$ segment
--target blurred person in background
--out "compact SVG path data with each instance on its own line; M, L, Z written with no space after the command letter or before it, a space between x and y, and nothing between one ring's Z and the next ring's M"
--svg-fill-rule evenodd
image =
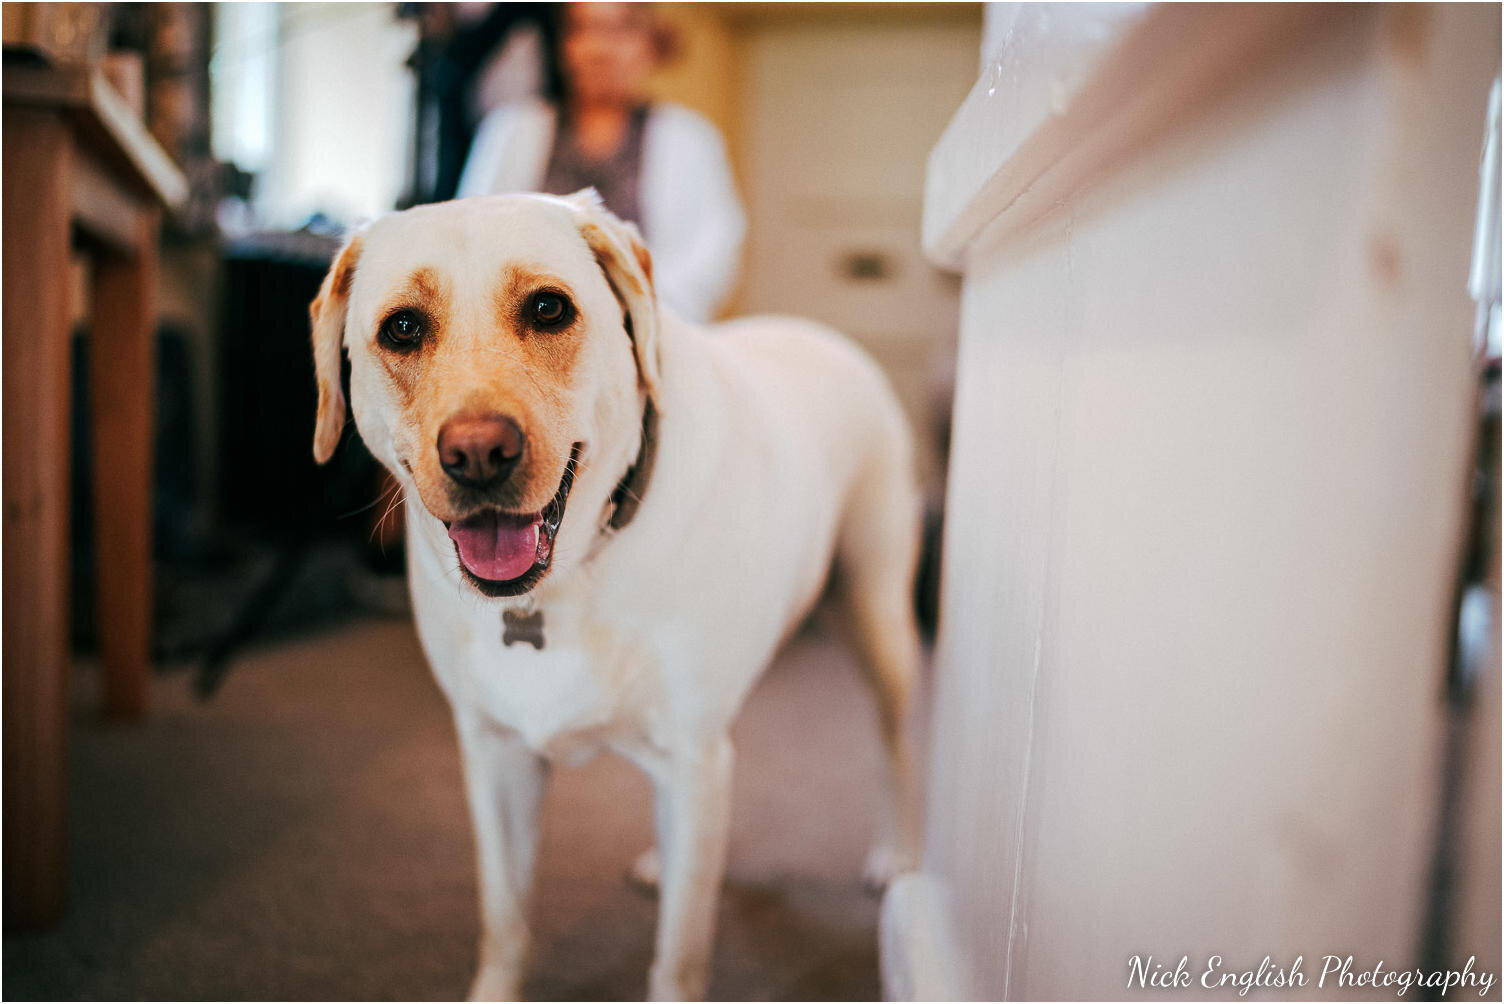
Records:
M564 194L594 186L611 212L640 225L652 254L658 296L690 321L708 321L733 285L746 224L721 136L709 120L682 106L647 99L647 78L667 46L650 4L573 3L559 5L558 55L562 94L554 101L532 98L503 105L491 111L479 125L459 183L457 197L528 191Z

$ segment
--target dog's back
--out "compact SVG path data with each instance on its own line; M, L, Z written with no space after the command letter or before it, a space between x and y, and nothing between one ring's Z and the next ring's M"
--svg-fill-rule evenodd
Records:
M752 317L701 330L664 331L665 407L683 412L664 416L679 463L690 462L667 478L688 492L680 511L714 524L717 545L712 567L698 569L695 555L677 567L704 575L699 604L709 626L718 595L736 611L737 634L713 636L719 648L734 649L749 633L760 635L761 663L813 605L834 563L833 590L845 615L860 664L876 698L894 797L865 870L875 885L912 864L917 840L913 775L903 731L921 660L912 596L920 529L920 503L908 423L890 383L875 362L851 341L821 324L780 317Z
M664 479L683 493L677 518L718 523L720 543L745 541L747 561L787 567L793 580L768 587L772 596L787 596L795 619L814 597L835 555L844 573L882 563L882 573L909 585L918 537L919 501L908 422L886 376L868 355L841 334L814 322L782 317L751 317L723 323L706 331L688 328L664 331L665 437L661 459L680 468ZM785 552L784 542L797 542L798 553Z
M917 839L915 783L904 732L921 660L912 592L918 558L920 507L909 424L889 381L873 360L852 342L830 329L808 321L780 318L750 318L722 324L711 332L717 353L744 380L760 387L772 412L786 413L790 423L811 436L809 476L835 482L839 504L833 535L834 590L844 612L860 665L875 696L893 794L864 874L875 887L913 865Z

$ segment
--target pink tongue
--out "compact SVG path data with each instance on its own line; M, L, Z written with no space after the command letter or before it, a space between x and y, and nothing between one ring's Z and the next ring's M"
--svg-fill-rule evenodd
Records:
M504 581L514 579L526 573L538 559L540 522L524 524L504 521L494 513L484 513L452 525L449 529L449 536L456 543L462 562L471 573L482 579L494 581Z

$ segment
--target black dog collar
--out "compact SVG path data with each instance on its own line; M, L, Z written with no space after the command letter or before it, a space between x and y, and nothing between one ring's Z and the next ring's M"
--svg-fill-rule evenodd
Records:
M658 419L658 414L652 399L648 398L643 411L640 449L637 459L624 475L610 497L612 511L607 525L611 531L619 531L629 524L636 514L643 500L652 471L656 454Z

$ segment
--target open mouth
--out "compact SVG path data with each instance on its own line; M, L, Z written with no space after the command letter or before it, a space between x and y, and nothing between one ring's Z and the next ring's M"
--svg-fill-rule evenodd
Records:
M553 551L554 539L561 524L583 443L575 443L558 488L552 500L539 512L527 515L488 509L446 525L464 573L474 586L487 596L502 597L521 595L534 587L548 571Z

